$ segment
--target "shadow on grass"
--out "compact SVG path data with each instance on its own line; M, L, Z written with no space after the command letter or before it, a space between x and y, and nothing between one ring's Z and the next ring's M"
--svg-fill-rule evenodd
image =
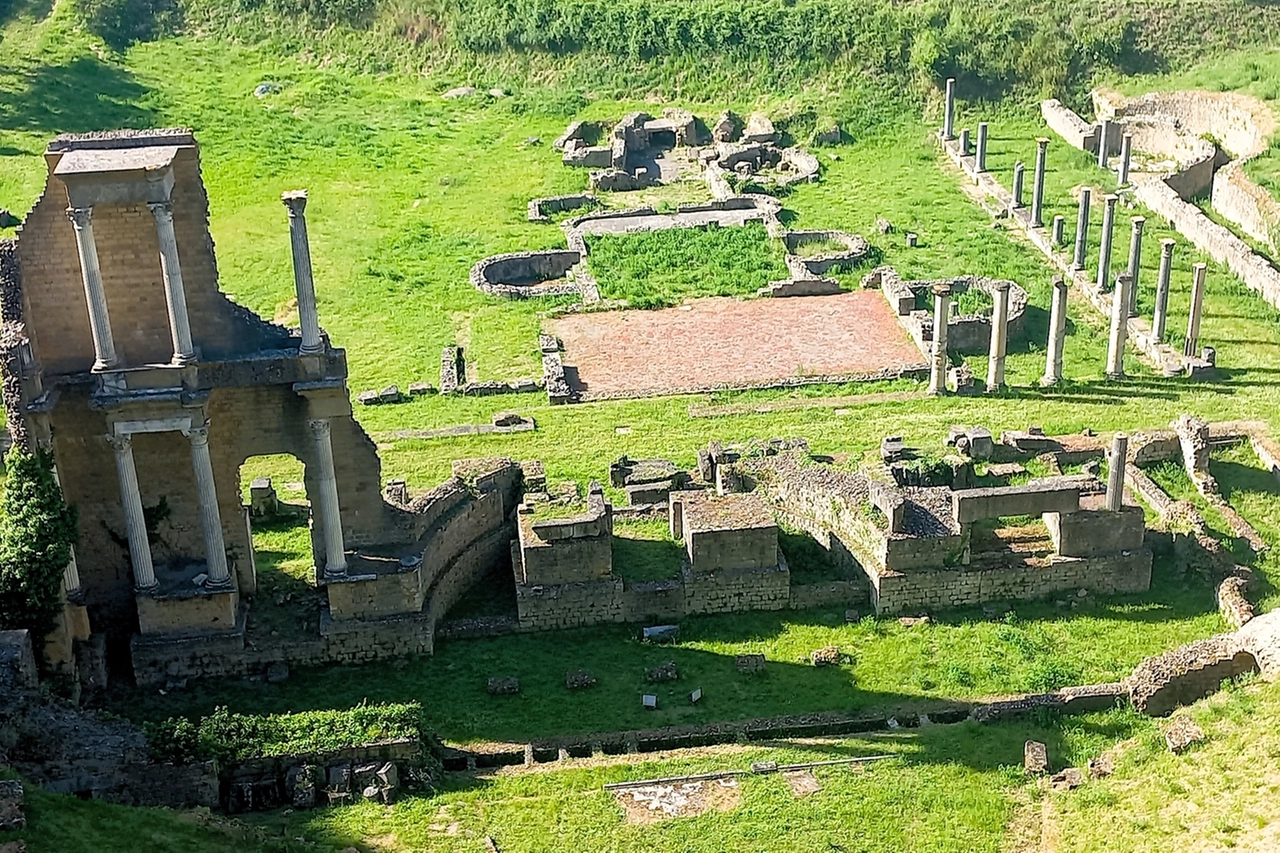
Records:
M31 131L51 134L78 133L119 128L143 128L153 126L157 117L152 111L138 103L148 92L128 71L89 57L79 57L63 65L46 65L18 73L18 91L8 93L0 102L0 130Z

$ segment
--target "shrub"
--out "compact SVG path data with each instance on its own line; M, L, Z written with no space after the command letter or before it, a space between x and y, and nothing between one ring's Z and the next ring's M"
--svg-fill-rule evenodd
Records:
M175 32L181 24L181 10L176 0L79 0L79 7L89 29L113 48L121 50L135 42L146 41Z
M34 638L43 638L53 629L56 616L62 606L61 590L63 575L78 537L76 509L66 504L54 473L52 453L41 449L32 454L16 444L4 459L8 473L3 502L4 518L0 533L0 629L27 628Z
M418 703L396 704L361 705L346 711L324 710L274 715L247 715L231 713L227 707L220 707L197 723L183 718L172 718L144 725L153 755L158 759L183 763L198 759L215 759L226 768L256 758L332 751L380 740L411 737L427 741Z

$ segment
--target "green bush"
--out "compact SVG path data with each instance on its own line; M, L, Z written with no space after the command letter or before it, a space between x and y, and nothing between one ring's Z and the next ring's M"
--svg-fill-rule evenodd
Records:
M30 453L16 444L4 459L8 474L3 501L3 521L0 527L0 629L27 628L35 639L44 637L51 631L62 605L61 590L63 575L78 537L77 511L65 503L55 475L52 454L45 449Z
M134 42L147 41L175 32L181 24L181 11L177 0L79 0L79 8L86 21L88 28L115 49L122 50Z
M346 711L324 710L274 715L247 715L231 713L227 707L220 707L197 723L185 718L170 718L160 722L144 724L153 756L160 760L184 763L194 760L215 759L225 768L256 758L332 751L380 740L411 737L431 743L423 727L421 707L417 703L397 704L361 705Z

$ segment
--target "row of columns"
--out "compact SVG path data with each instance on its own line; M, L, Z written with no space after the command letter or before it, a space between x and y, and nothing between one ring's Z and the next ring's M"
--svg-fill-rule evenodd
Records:
M207 568L206 588L216 591L232 589L208 441L208 422L183 429L190 442ZM158 585L154 568L133 452L132 433L108 437L114 451L135 586L139 592L153 591ZM347 571L329 418L318 418L309 421L317 464L318 493L315 497L321 519L326 555L323 573L327 581L344 577ZM64 584L73 583L70 566ZM80 586L77 574L73 585Z
M69 207L67 212L74 230L89 314L91 334L95 352L94 371L105 371L120 368L120 359L116 351L92 224L93 207ZM194 362L195 357L182 278L171 201L148 203L155 222L160 250L160 261L173 348L172 364L185 365Z
M119 368L121 364L115 345L92 223L93 207L69 207L67 212L75 233L95 355L94 371L108 371ZM196 360L180 263L171 201L149 202L148 207L154 217L160 251L160 262L173 349L172 364L179 366L191 364ZM306 190L283 193L282 201L288 210L296 291L302 336L300 352L311 355L322 350L305 216Z

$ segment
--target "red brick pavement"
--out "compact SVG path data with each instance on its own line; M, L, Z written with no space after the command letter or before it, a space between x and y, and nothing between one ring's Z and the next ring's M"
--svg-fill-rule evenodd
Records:
M921 364L924 360L878 290L862 290L832 296L754 299L712 298L695 300L677 308L652 311L634 310L568 315L548 321L550 332L563 339L568 377L584 399L666 394L707 390L723 385L738 387L764 386L803 376L834 376L869 373Z

